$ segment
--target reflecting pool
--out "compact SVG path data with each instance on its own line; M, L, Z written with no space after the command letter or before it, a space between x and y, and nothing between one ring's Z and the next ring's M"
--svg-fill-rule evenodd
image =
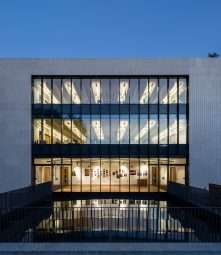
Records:
M220 232L221 221L218 215L214 216L206 210L193 207L181 207L169 201L151 200L109 199L86 199L84 200L53 201L51 205L32 208L24 208L13 215L7 217L2 224L2 233L0 236L0 241L51 242L98 241L112 241L116 242L123 241L174 242L196 242L205 241L209 242L216 241L221 241ZM10 224L12 220L16 230Z

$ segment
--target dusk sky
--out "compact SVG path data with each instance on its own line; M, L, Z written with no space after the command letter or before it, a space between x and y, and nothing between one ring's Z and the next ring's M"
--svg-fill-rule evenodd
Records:
M118 58L191 57L207 57L208 52L216 52L221 54L221 0L0 0L0 57L39 57L114 58Z

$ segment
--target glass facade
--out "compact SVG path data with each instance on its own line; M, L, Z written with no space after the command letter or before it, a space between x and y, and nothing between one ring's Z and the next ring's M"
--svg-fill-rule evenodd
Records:
M188 183L188 76L175 76L109 77L103 76L99 77L53 76L34 76L32 80L32 91L33 96L32 111L33 143L32 147L33 155L33 180L36 184L52 180L55 191L88 192L154 192L165 191L169 180L183 184Z

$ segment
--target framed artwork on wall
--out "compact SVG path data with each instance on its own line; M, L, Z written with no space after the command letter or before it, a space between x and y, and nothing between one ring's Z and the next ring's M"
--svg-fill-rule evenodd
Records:
M90 176L90 169L86 168L85 169L85 176Z
M130 175L136 175L136 170L130 170Z

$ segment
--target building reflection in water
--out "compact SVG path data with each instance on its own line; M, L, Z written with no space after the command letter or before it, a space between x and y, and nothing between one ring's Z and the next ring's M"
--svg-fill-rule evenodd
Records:
M167 241L173 240L176 241L188 241L189 239L196 240L195 232L192 228L185 225L186 212L182 215L183 211L179 208L171 207L173 211L171 211L167 201L146 200L108 199L94 199L90 200L55 201L53 211L50 217L42 221L36 228L36 233L35 238L40 238L48 239L52 241L88 240L89 237L92 240L130 240ZM178 217L180 215L183 217Z

